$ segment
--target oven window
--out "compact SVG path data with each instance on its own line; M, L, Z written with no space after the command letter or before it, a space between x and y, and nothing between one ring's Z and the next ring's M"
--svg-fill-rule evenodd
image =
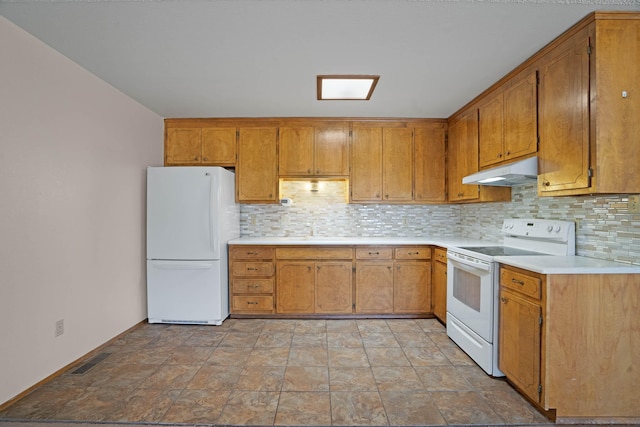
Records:
M453 285L453 294L456 299L462 303L480 313L481 305L480 299L481 297L481 277L460 269L455 269L455 279Z

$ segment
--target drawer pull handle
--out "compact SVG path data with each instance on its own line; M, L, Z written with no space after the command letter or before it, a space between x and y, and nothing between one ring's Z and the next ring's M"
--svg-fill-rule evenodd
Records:
M408 255L419 255L420 252L416 251L417 252L408 252Z
M255 289L259 289L261 286L259 284L255 284L253 285L249 285L249 287Z
M368 252L368 255L379 255L379 252Z
M247 252L247 255L257 255L257 252Z
M259 302L248 301L247 304L250 305L257 305L258 303Z
M514 278L512 278L512 282L517 284L520 285L524 285L524 282L516 279Z
M255 268L249 267L246 269L249 271L256 271L259 269Z

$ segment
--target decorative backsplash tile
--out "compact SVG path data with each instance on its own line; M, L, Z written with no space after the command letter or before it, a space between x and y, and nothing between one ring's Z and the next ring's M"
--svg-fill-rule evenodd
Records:
M512 202L462 205L416 205L348 204L348 181L319 181L319 192L310 192L310 181L281 181L280 193L282 198L290 198L293 202L291 206L271 205L241 205L241 233L243 237L325 236L366 237L399 236L444 237L457 236L495 240L503 240L500 231L503 218L538 218L576 221L577 254L586 256L636 264L640 264L640 214L630 214L627 209L628 195L539 198L534 184L512 187Z

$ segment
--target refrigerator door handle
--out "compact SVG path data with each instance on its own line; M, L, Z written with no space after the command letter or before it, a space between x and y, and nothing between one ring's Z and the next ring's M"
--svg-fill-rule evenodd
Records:
M204 269L208 269L212 268L215 264L211 262L195 261L163 261L151 260L150 262L153 267L158 269L179 270L189 270Z
M219 187L220 186L216 185L214 174L206 173L210 180L209 207L210 210L209 215L210 239L210 248L212 252L216 253L217 242L216 241L216 234L214 217L214 213L218 213L218 206L217 206L219 198ZM219 220L217 217L215 220Z

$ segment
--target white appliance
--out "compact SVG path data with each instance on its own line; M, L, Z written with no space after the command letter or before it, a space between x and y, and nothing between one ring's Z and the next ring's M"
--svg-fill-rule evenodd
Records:
M499 264L493 258L497 256L575 255L575 226L573 222L532 219L504 219L501 231L504 235L503 245L450 248L447 252L447 335L479 365L484 371L493 376L504 376L498 367Z
M148 167L147 172L147 299L148 319L149 323L175 323L221 325L229 314L227 242L240 236L239 207L235 202L235 174L220 167Z

